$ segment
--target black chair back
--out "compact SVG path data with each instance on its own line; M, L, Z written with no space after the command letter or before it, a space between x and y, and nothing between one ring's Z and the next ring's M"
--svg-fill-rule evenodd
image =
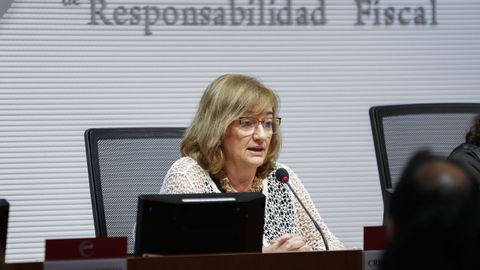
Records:
M5 260L6 249L7 233L8 226L9 208L9 203L4 199L0 199L0 266L4 264Z
M170 167L179 157L179 147L185 128L96 128L85 131L86 150L92 203L96 236L128 236L128 254L134 254L134 241L133 237L136 218L138 194L159 193L164 177Z
M480 104L474 103L440 103L436 104L418 104L377 106L370 108L370 118L376 155L383 201L384 201L384 222L388 215L389 199L393 189L409 159L415 152L427 149L435 154L447 157L454 148L465 141L465 136L473 119L480 111Z

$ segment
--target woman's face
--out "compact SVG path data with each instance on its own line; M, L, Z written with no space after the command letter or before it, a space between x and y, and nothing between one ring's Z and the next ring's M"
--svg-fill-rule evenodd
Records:
M248 126L252 126L252 122L249 120L268 121L273 121L273 113L272 110L256 115L247 115L241 121L237 120L230 124L228 128L222 144L223 148L224 159L225 165L232 165L236 168L255 169L263 164L267 154L272 135L268 129L265 129L262 123L258 121L258 125L253 125L253 128L248 128Z

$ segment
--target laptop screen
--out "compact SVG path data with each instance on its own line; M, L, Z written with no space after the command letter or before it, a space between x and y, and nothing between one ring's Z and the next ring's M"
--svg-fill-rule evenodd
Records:
M265 201L265 196L261 193L213 193L209 194L187 194L139 195L138 205L135 244L135 255L150 254L184 254L207 253L238 252L260 252L262 247Z
M6 244L7 236L8 221L9 211L9 205L7 201L3 199L0 199L0 267L5 261Z

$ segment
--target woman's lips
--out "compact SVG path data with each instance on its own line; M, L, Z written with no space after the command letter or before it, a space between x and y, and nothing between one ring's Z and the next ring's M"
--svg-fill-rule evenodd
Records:
M262 147L251 147L246 149L248 150L252 153L258 155L262 155L264 151L264 148Z

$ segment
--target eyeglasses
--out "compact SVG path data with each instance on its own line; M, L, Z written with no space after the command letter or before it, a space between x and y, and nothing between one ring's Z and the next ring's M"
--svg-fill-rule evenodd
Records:
M259 123L261 123L264 130L268 135L274 134L278 132L281 122L281 118L274 118L262 120L258 120L257 118L253 117L241 117L239 118L240 128L241 130L247 133L252 133L252 135L257 127L258 127Z

